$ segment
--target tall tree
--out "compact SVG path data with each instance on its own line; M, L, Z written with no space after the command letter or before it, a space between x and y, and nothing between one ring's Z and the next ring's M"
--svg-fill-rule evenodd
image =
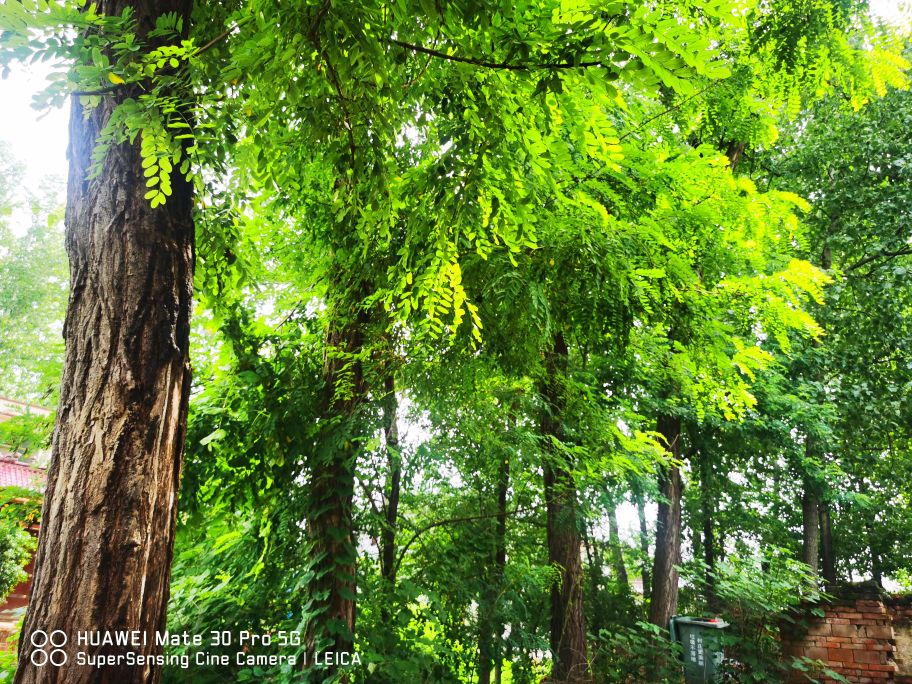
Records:
M16 682L157 682L160 670L153 664L120 664L98 669L71 662L63 667L37 667L31 658L31 635L38 630L62 630L74 642L77 630L139 630L149 638L138 650L148 655L159 651L153 632L164 629L177 507L177 494L190 388L189 339L194 260L194 233L191 184L180 175L172 179L168 203L153 209L148 200L143 145L148 145L147 137L108 145L95 178L89 178L97 142L118 106L136 93L129 87L110 93L86 114L75 98L70 119L69 172L65 223L71 287L64 332L66 352L33 587L23 629ZM115 16L130 11L140 38L155 30L158 16L173 12L186 23L192 3L182 0L157 3L111 0L98 3L98 11ZM87 648L103 654L105 647Z
M656 625L666 628L672 615L676 612L678 596L678 574L677 567L680 563L681 541L681 513L682 481L679 467L675 464L666 468L660 477L659 493L663 497L659 500L657 517L656 546L652 571L653 580L650 595L649 620ZM657 431L662 437L670 455L676 462L680 460L682 435L680 418L675 416L664 416L658 422Z
M551 585L551 648L554 661L552 675L555 681L570 684L578 684L591 681L587 653L587 636L583 600L583 582L580 529L574 466L563 446L564 434L562 423L566 400L566 378L568 359L568 349L562 334L558 332L554 336L553 348L546 353L545 375L540 392L545 403L541 426L542 437L545 441L544 487L547 512L548 559L550 564L560 570L560 578Z

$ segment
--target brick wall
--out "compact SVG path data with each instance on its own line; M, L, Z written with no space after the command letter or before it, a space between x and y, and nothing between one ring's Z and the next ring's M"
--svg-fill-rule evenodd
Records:
M891 616L894 629L896 648L895 660L897 664L898 671L896 681L906 684L912 684L912 595L904 596L890 596L885 601L886 607Z
M804 657L821 661L829 668L854 684L879 684L883 682L897 682L896 644L893 623L893 610L888 609L886 598L876 586L862 584L828 589L834 598L826 604L813 607L824 612L822 617L814 615L809 609L803 612L798 622L783 629L782 638L783 650L786 656ZM807 682L803 675L796 673L791 682ZM820 677L820 682L833 682L830 678Z

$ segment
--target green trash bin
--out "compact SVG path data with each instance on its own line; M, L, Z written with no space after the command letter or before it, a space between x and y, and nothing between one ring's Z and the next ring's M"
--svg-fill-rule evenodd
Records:
M699 618L684 616L673 616L670 621L669 628L672 640L681 645L686 684L702 684L716 682L716 676L723 658L723 649L721 643L722 630L729 626L727 622L717 618Z

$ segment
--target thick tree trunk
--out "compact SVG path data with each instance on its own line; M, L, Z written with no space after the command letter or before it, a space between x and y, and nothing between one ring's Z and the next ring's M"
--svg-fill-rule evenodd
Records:
M676 611L678 596L678 572L676 567L679 562L681 542L681 503L683 486L679 469L675 465L664 470L659 483L662 499L659 503L657 517L656 547L652 573L653 580L649 613L649 622L667 629L670 618ZM681 419L673 416L661 416L658 421L657 431L665 438L667 448L674 459L680 460Z
M651 584L649 544L649 536L645 510L645 499L641 492L634 495L637 508L639 524L639 535L640 551L643 559L641 567L641 574L644 599L649 599L651 594Z
M546 406L542 421L542 435L547 453L544 468L544 484L547 513L547 532L550 564L561 569L561 580L551 585L551 633L550 642L553 661L551 681L555 684L575 684L592 682L588 668L586 630L583 601L581 543L577 514L577 496L572 466L561 452L553 447L552 438L560 440L563 434L561 423L565 406L564 387L568 350L562 335L557 333L554 340L554 348L547 352L546 363L547 377L541 390Z
M147 199L139 142L111 147L99 178L87 180L95 139L123 95L116 92L86 117L75 101L70 121L70 164L66 216L66 246L70 261L71 292L64 331L66 354L32 591L20 642L16 683L158 682L159 668L121 664L98 669L74 665L76 632L86 630L137 630L149 636L146 645L132 649L147 654L156 653L154 631L164 629L190 383L189 336L194 257L191 187L182 177L172 178L173 193L164 206L151 210ZM158 13L175 11L187 18L190 2L131 3L101 1L98 8L104 14L117 14L132 5L142 33L148 31ZM32 639L57 630L68 637L66 666L34 666ZM83 646L79 650L116 655L121 649Z
M353 653L356 615L356 553L352 515L360 410L368 397L360 357L368 315L361 305L367 288L361 283L349 287L336 283L334 309L327 337L324 371L324 432L319 439L310 464L310 511L307 522L307 533L312 546L313 574L308 593L312 616L307 632L307 665L312 664L315 655L322 652ZM337 665L323 667L322 673L328 679L338 672ZM349 681L344 674L341 681Z
M835 560L833 546L831 521L828 501L821 501L819 505L819 516L822 569L823 578L827 584L833 585L837 582L835 567Z

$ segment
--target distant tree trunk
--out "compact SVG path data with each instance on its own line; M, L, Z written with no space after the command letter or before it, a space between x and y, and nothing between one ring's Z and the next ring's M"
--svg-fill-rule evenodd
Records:
M729 166L733 173L736 171L739 164L746 149L746 142L730 141L726 147L725 153L729 160Z
M876 519L872 513L864 511L864 524L866 535L866 539L871 559L871 567L872 579L878 586L883 587L883 580L881 562L877 547L877 542L875 532ZM860 494L867 494L869 490L867 485L862 478L854 478L856 489Z
M802 561L808 565L816 575L819 570L819 547L820 537L819 514L819 498L816 491L816 485L805 479L802 501L803 543L802 550Z
M691 525L690 536L691 534L692 555L695 560L700 559L705 561L705 555L703 547L703 535L704 531L703 527L704 517L701 512L694 511L693 514L687 514Z
M607 627L611 617L606 614L606 604L602 590L602 583L604 579L604 561L598 542L594 537L594 527L584 523L583 530L583 542L587 557L589 584L588 582L589 607L587 615L587 620L590 630L596 633L603 628Z
M480 633L479 684L490 684L492 671L495 675L495 680L499 680L502 660L502 642L503 622L498 617L499 613L497 602L502 586L506 563L506 531L510 462L509 455L501 455L498 472L497 495L498 493L496 524L494 539L494 562L485 597L480 609L483 613L480 623Z
M394 378L391 373L385 379L385 396L383 407L384 432L389 473L386 490L385 524L381 534L381 575L391 589L396 583L396 539L401 481L401 460L399 434L397 421L398 405Z
M876 548L874 528L870 522L866 522L865 526L866 528L867 537L871 558L872 579L878 586L883 587L883 579L881 562L879 554Z
M356 555L352 513L359 430L359 413L368 396L360 356L369 317L362 304L367 291L366 283L347 285L337 282L330 297L333 309L327 334L323 394L324 431L317 442L310 464L309 513L307 519L307 534L312 547L312 578L306 594L311 603L308 609L314 613L307 630L307 666L313 663L314 655L322 651L353 652L356 614ZM339 672L335 665L325 668L327 678ZM340 681L349 681L344 673Z
M714 516L716 504L713 496L712 479L712 467L708 454L700 453L700 468L701 476L700 481L701 493L703 536L702 544L706 571L705 581L706 585L706 600L710 610L715 610L717 605L715 588L716 542L714 531Z
M635 501L637 508L639 524L639 537L640 549L643 560L641 567L641 573L644 599L649 599L651 592L651 577L649 569L650 562L648 529L645 511L645 501L642 493L637 492L635 495Z
M656 541L656 548L652 573L653 580L649 613L649 622L667 629L670 618L676 611L678 596L678 572L676 567L679 562L681 542L681 503L683 486L679 469L675 465L665 469L660 478L659 486L662 497L658 505ZM658 421L657 429L666 442L666 447L675 460L680 460L681 420L674 416L661 416Z
M821 499L821 486L809 476L805 476L803 483L802 512L803 537L802 560L818 575L820 568L821 549L823 553L823 574L825 582L835 582L835 573L828 505ZM821 250L820 267L828 272L832 265L832 253L829 245L825 244ZM808 461L815 452L815 440L808 436L805 443L805 454ZM812 346L819 347L821 342L815 339ZM816 379L820 380L818 372Z
M137 630L149 636L147 644L134 650L147 655L160 652L152 633L165 627L181 461L184 446L191 371L188 352L194 264L194 234L191 185L177 173L172 179L172 194L165 205L152 210L147 200L139 140L110 147L99 178L87 180L96 139L119 102L133 94L126 89L111 93L86 118L77 99L73 101L70 121L69 174L65 223L71 290L64 331L66 348L58 412L42 515L34 581L19 646L19 664L15 679L19 684L53 682L76 684L87 682L135 683L159 681L159 667L121 664L99 669L74 664L77 630ZM132 7L141 35L151 30L159 13L176 12L187 22L191 3L173 0L154 3L99 0L98 12L114 16ZM33 665L31 635L37 631L66 633L69 664L62 667ZM117 648L81 647L93 653L121 653Z
M391 615L390 608L397 577L397 544L398 512L401 490L401 457L398 424L398 403L394 376L390 373L384 378L384 388L385 396L382 403L383 425L387 458L388 473L385 489L384 525L380 536L380 573L390 598L382 601L380 610L382 623L387 623Z
M819 505L819 513L820 537L822 568L823 577L827 584L835 584L837 580L835 568L835 561L832 537L832 531L829 506L827 501L821 501Z
M577 495L572 467L563 454L552 445L551 438L561 440L563 433L561 421L565 405L564 388L568 351L563 336L559 333L555 336L553 348L546 353L546 378L540 391L546 404L541 430L547 455L544 465L544 485L547 513L549 563L561 568L561 579L551 587L551 646L553 665L551 681L555 684L575 684L592 682L588 670L586 631L583 601L581 544L577 514Z
M613 505L608 508L609 536L609 541L611 546L612 556L612 564L616 579L622 592L629 592L629 579L623 556L623 548L620 540L616 509Z

